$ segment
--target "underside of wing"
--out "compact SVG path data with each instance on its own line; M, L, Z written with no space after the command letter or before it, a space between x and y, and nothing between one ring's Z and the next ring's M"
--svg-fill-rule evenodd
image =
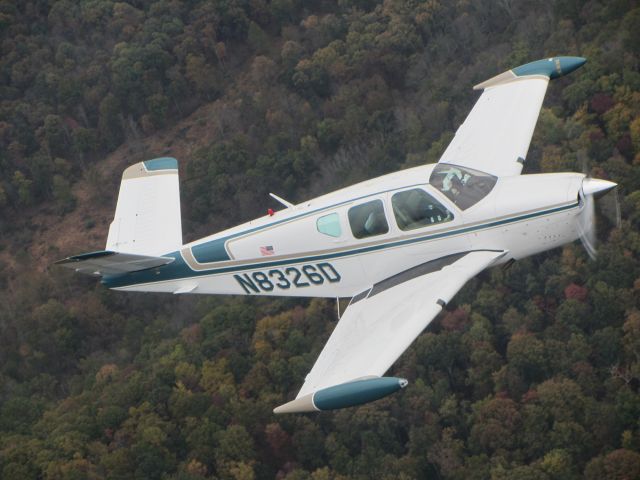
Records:
M580 57L553 57L524 65L505 72L473 87L484 91L467 117L456 133L452 141L438 162L457 165L485 172L497 176L508 176L517 175L521 173L548 84L550 80L567 74L583 65L586 60Z
M402 379L381 377L395 361L468 280L504 255L504 251L474 251L454 254L418 266L382 281L363 293L354 297L335 329L305 381L295 400L275 409L276 413L299 412L340 408L375 400L404 386Z

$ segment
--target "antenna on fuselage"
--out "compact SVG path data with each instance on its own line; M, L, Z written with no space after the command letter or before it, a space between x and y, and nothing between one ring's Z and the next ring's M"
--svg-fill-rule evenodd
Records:
M269 193L270 196L283 205L287 208L295 207L294 206L294 204L285 200L282 198L278 196L273 193Z

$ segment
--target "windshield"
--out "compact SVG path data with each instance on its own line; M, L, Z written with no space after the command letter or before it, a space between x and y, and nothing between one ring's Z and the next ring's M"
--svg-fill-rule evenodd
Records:
M447 164L437 164L434 169L428 182L445 195L461 209L464 210L472 206L488 195L495 185L497 181L497 177L486 173L459 166Z

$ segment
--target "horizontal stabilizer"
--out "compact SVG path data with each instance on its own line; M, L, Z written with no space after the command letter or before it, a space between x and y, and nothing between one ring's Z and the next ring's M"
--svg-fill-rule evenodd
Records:
M93 275L98 275L102 276L128 273L152 268L168 264L175 260L171 257L158 257L116 252L112 251L98 251L72 256L55 263L60 266L73 269L78 272Z

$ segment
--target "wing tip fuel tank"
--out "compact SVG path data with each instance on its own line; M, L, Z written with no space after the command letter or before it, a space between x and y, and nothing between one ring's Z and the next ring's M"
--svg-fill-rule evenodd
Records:
M531 62L511 69L474 86L474 90L480 90L508 83L520 79L532 76L543 77L550 79L555 79L568 74L579 68L586 63L587 59L583 57L563 56L565 57L552 57Z
M287 413L298 413L331 410L345 408L375 401L391 394L405 387L409 383L406 379L394 377L374 377L345 383L325 388L293 400L274 409L274 413L278 414Z

